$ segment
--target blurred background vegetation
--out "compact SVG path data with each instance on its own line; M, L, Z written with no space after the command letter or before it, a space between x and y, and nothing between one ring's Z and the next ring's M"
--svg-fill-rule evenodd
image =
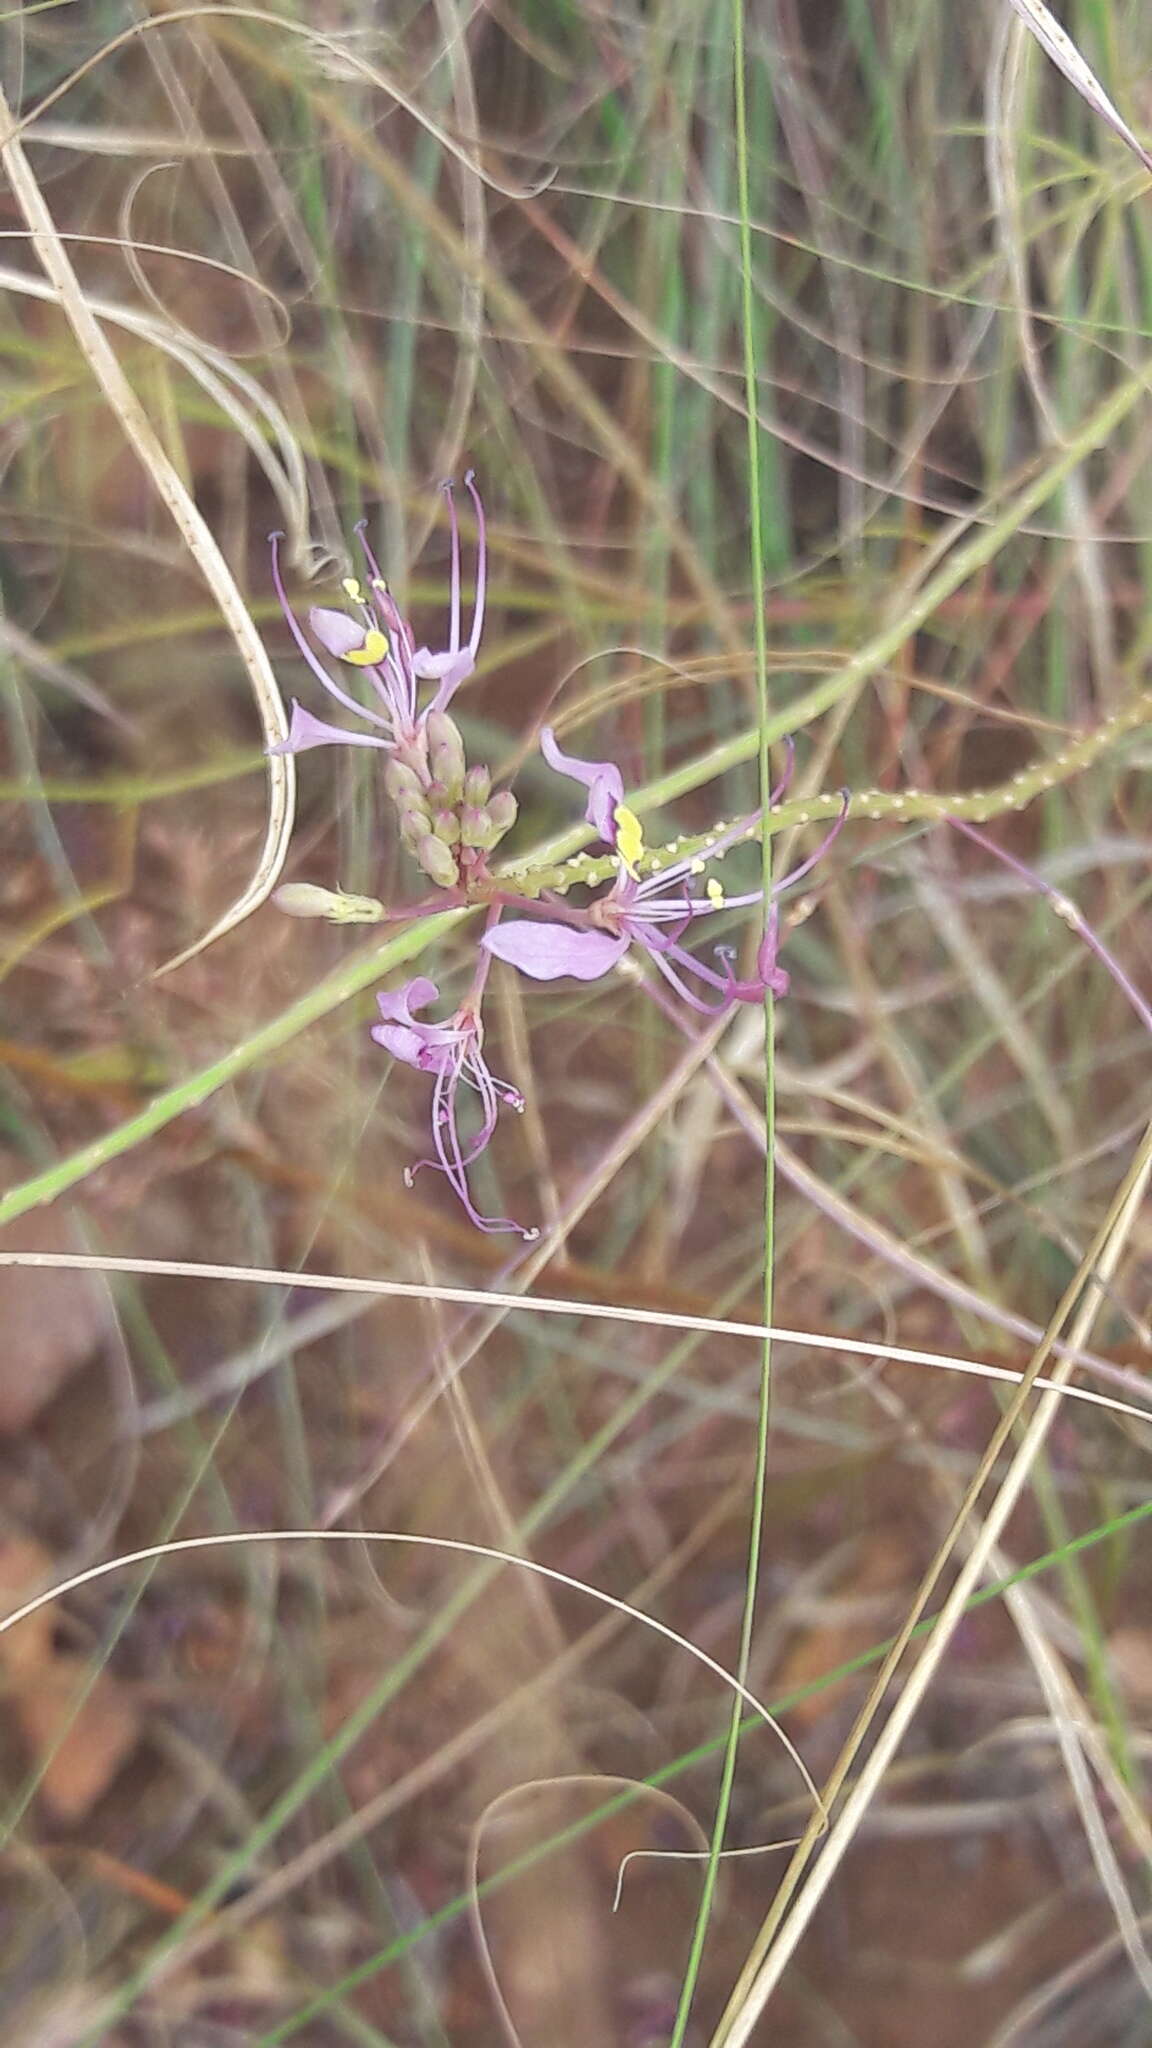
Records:
M869 1351L895 1343L1021 1368L1098 1230L1143 1132L1152 1061L1125 997L1041 897L914 802L1006 786L987 831L1075 898L1139 986L1151 987L1147 674L1152 224L1145 170L996 0L766 0L745 9L753 349L761 438L763 563L752 563L731 19L687 0L205 6L67 0L8 12L0 27L4 91L79 290L231 571L288 697L309 689L271 593L267 532L282 527L295 600L334 601L358 518L430 644L447 595L442 479L475 466L490 517L492 604L479 672L456 702L471 754L518 778L517 854L571 821L573 805L533 752L542 719L640 786L672 774L683 795L649 809L648 838L702 829L755 803L755 612L765 607L772 718L795 734L799 793L871 792L785 922L792 993L778 1011L775 1320L858 1349L777 1346L758 1630L749 1673L820 1781L864 1696L863 1661L895 1630L1000 1414L994 1388ZM708 1323L762 1313L765 1046L759 1012L688 1039L632 983L540 989L494 976L488 1045L527 1100L476 1174L486 1205L542 1224L539 1245L477 1235L430 1175L402 1184L427 1119L426 1086L370 1043L371 987L300 1029L292 1009L364 936L285 920L271 905L166 977L150 977L223 915L258 865L268 799L260 729L242 656L31 244L8 141L1 258L2 1179L13 1188L112 1134L280 1017L280 1043L5 1229L1 1247L258 1269L269 1281L0 1268L0 1602L141 1545L262 1528L431 1533L523 1555L645 1610L732 1669L745 1591L759 1352ZM1 1636L0 2039L29 2048L338 2044L646 2048L671 2040L700 1866L641 1857L616 1874L631 1850L698 1851L714 1806L726 1690L676 1646L573 1589L432 1550L367 1542L208 1549L111 1574ZM754 2039L836 2048L1147 2040L1145 1773L1152 1629L1145 1526L1144 1424L1068 1402L1010 1526L1002 1570L1054 1552L1028 1612L1097 1740L1086 1793L1015 1612L992 1600L969 1617ZM416 893L370 753L307 754L287 874L403 903ZM1139 134L1152 122L1152 24L1137 0L1066 0L1063 25ZM688 2040L707 2042L782 1871L782 1852L725 1866ZM1139 1404L1148 1353L1149 1230L1136 1219L1094 1328L1095 1386ZM744 1848L796 1835L811 1806L784 1746L762 1729L742 1745L728 1840ZM301 1271L414 1283L417 1300L293 1289ZM453 1286L563 1297L564 1317L460 1304ZM461 987L472 936L457 933L423 967ZM685 1328L582 1317L580 1304L681 1315ZM923 617L918 595L967 546L974 560ZM819 696L879 634L887 652Z

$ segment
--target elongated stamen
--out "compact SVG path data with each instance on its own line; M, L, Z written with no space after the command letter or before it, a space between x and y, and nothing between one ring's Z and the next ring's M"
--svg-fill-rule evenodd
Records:
M473 502L477 526L477 552L475 598L472 626L468 646L473 658L477 656L482 635L486 608L487 556L486 519L481 498L475 483L475 472L470 470L465 473L464 483Z
M698 915L713 914L713 904L705 898L689 897L643 900L624 912L625 921L645 922L656 925L677 923L685 925Z
M384 665L387 671L387 693L405 737L411 733L416 719L418 692L417 683L412 667L415 645L411 630L394 598L367 537L367 520L360 520L354 528L368 569L371 600L389 640L389 654Z
M520 1110L524 1100L517 1089L493 1076L483 1053L483 1029L477 1005L491 962L485 955L478 966L473 996L446 1025L426 1023L417 1014L438 998L437 986L425 977L418 977L398 990L380 993L377 1003L383 1020L371 1034L393 1057L433 1077L431 1116L433 1156L420 1158L405 1169L405 1182L409 1187L424 1168L443 1173L474 1226L486 1232L515 1231L528 1242L540 1234L510 1218L486 1216L478 1209L469 1186L468 1171L488 1146L495 1132L501 1103ZM463 1085L478 1097L479 1123L470 1137L462 1136L458 1119L458 1096Z
M846 788L840 792L841 808L839 815L812 854L772 886L774 894L791 887L809 873L833 844L845 824L850 803L850 792Z
M461 560L459 526L454 497L454 488L451 481L447 481L442 487L447 503L451 534L451 563L449 649L454 655L460 648L461 575Z
M783 743L786 753L785 763L779 782L770 792L769 807L773 808L781 802L791 782L795 759L795 747L793 738L789 735L784 738Z
M706 872L707 862L737 844L749 838L759 825L761 813L754 812L737 821L702 847L698 852L673 863L639 882L637 892L640 897L646 897L666 889L671 883L701 876Z
M723 851L755 826L755 816L737 823L700 854L633 885L625 896L626 885L620 889L620 923L639 943L646 943L645 926L657 926L689 921L721 911L745 909L763 902L763 892L760 888L730 896L714 876L707 884L707 896L666 896L655 893L667 887L669 880L704 873L708 859ZM848 792L842 792L841 812L812 854L773 885L773 895L794 885L810 872L837 837L844 824L850 800Z
M529 1241L539 1234L506 1217L488 1217L478 1210L471 1194L467 1176L468 1166L489 1141L495 1126L498 1106L490 1075L482 1062L473 1074L483 1103L483 1118L478 1145L465 1152L461 1142L455 1111L455 1098L460 1075L467 1056L462 1049L456 1064L438 1074L434 1093L433 1130L437 1161L473 1224L484 1233L491 1234L512 1230Z
M355 523L354 530L367 566L371 585L375 587L387 587L379 563L367 538L368 519L361 519Z
M730 998L723 994L720 1001L709 1001L691 989L672 963L673 957L684 967L714 984L722 992L726 986L720 978L701 968L701 964L679 948L664 950L649 946L646 951L659 972L680 997L699 1014L713 1015L718 1014L729 1007Z
M368 592L369 600L390 635L397 634L402 638L403 618L367 536L367 520L360 520L354 529L368 570Z

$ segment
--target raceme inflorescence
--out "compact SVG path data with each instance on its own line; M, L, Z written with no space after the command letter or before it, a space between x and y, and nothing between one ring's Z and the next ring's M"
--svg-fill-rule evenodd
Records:
M805 878L844 824L847 796L815 852L770 887L727 893L710 867L734 846L759 836L759 811L697 842L686 857L649 850L616 762L583 760L563 751L549 726L539 732L540 752L549 768L584 788L584 819L606 850L607 876L580 906L567 900L568 885L589 878L581 868L542 887L529 873L492 872L491 857L517 819L517 800L509 790L495 790L488 765L470 762L450 705L476 665L487 606L487 547L484 508L471 471L464 479L477 523L475 584L469 635L464 640L460 531L453 487L445 484L451 544L448 644L437 653L417 643L361 530L357 530L367 576L344 579L345 608L313 607L305 631L289 602L280 567L278 535L271 540L275 590L297 647L324 692L356 723L334 725L295 701L283 753L339 744L374 749L384 754L383 779L404 848L436 892L396 913L375 900L305 882L285 885L275 899L291 915L352 923L417 918L453 905L485 908L470 987L455 1011L439 1023L422 1015L440 999L437 985L424 974L377 996L380 1018L370 1035L386 1052L431 1077L432 1153L407 1170L408 1182L425 1165L442 1172L474 1224L485 1232L515 1231L528 1240L539 1234L511 1218L484 1214L472 1194L469 1173L495 1133L500 1107L523 1110L521 1091L494 1076L485 1057L482 1004L491 964L498 959L534 981L599 981L631 954L661 977L689 1010L710 1015L787 993L788 976L779 963L779 894ZM760 911L761 930L750 972L737 974L735 948L715 944L709 960L684 943L702 920L731 911ZM354 696L329 665L360 673L372 694L368 704ZM783 796L793 760L790 744L785 775L771 802Z

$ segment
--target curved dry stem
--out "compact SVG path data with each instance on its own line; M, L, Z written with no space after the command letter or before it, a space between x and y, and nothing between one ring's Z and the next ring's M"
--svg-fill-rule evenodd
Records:
M1027 1422L1024 1411L1043 1363L1068 1315L1073 1317L1069 1335L1075 1345L1085 1342L1130 1234L1152 1174L1152 1129L1150 1125L1094 1242L1059 1305L1029 1369L992 1436L949 1531L919 1587L905 1621L822 1792L830 1808L838 1801L866 1735L871 1731L918 1621L949 1559L971 1532L971 1519L982 1492L1018 1426L1024 1423L1019 1445L943 1605L929 1642L895 1699L864 1766L835 1817L817 1863L811 1864L818 1833L810 1828L790 1864L713 2039L713 2048L744 2048L813 1915L855 1837L860 1824L941 1663L971 1595L992 1563L996 1548L1055 1419L1070 1366L1062 1361L1053 1369L1053 1388L1044 1392ZM1152 1963L1143 1947L1109 1845L1087 1815L1099 1875L1111 1900L1134 1969L1152 1996Z
M1119 136L1147 170L1152 171L1152 153L1141 143L1123 118L1075 43L1042 0L1009 0L1021 22L1052 61L1096 114Z
M269 483L287 531L287 553L297 565L308 557L308 482L300 446L283 411L256 380L225 354L200 338L178 334L166 320L94 294L85 295L89 310L100 322L119 327L164 352L190 374L236 430ZM12 291L45 303L57 303L56 290L48 281L0 264L0 290ZM135 247L167 255L182 255L188 252L139 242ZM101 238L61 236L61 241L81 240L88 244ZM280 459L269 445L269 435L274 442ZM108 245L119 246L111 237Z
M107 41L100 49L77 66L10 129L14 137L34 125L84 78L122 48L149 32L189 22L210 23L214 28L229 20L257 22L273 29L280 35L289 34L324 52L349 75L358 76L386 93L454 158L491 190L509 199L532 198L547 188L550 178L525 187L506 184L469 157L468 153L408 95L392 75L358 55L351 44L305 23L255 7L202 5L169 9L161 15L140 20Z
M259 1545L307 1542L364 1545L373 1543L407 1545L519 1568L565 1590L583 1594L620 1616L649 1629L717 1677L777 1737L797 1769L808 1797L815 1802L818 1827L825 1817L814 1781L794 1744L758 1697L705 1651L665 1623L577 1577L491 1545L421 1533L380 1530L312 1530L307 1528L226 1532L152 1544L90 1566L41 1591L0 1620L0 1636L54 1602L118 1572L171 1557ZM157 1948L139 1983L150 1982L181 1931L197 1925L210 1911L223 1884L205 1891L167 1942ZM122 2009L114 1996L109 2011Z
M166 506L207 583L234 638L252 685L267 747L288 736L287 720L269 658L218 544L139 404L75 273L19 139L7 102L0 92L0 152L37 255L78 343L125 435ZM256 872L244 893L202 939L158 971L169 971L239 924L270 895L283 866L295 817L295 765L290 756L269 755L265 764L270 804L264 844Z
M541 1793L585 1788L601 1798L612 1790L641 1794L669 1812L700 1845L696 1852L633 1850L621 1858L612 1905L613 1914L619 1910L625 1871L630 1863L643 1857L667 1860L686 1861L709 1854L706 1834L684 1804L662 1788L645 1786L615 1774L574 1773L528 1782L509 1788L489 1801L470 1829L466 1862L469 1911L477 1951L495 2011L512 2048L525 2048L502 1990L485 1931L480 1898L479 1866L484 1830L515 1805Z
M784 1326L627 1307L614 1304L431 1283L177 1260L0 1249L0 1268L10 1265L226 1281L361 1296L427 1301L495 1311L576 1317L664 1329L794 1345L803 1349L959 1373L1020 1388L1026 1376L1005 1366L952 1354ZM277 1363L274 1355L266 1368L257 1357L255 1370L212 1377L195 1389L158 1401L141 1413L145 1433L163 1430L224 1396L235 1394ZM1152 1420L1152 1410L1049 1377L1037 1376L1030 1385L1143 1421ZM1084 1347L1054 1342L1051 1348L1069 1364L1107 1372L1116 1369ZM536 1267L554 1259L558 1243L554 1240L534 1246L522 1263ZM973 1293L966 1304L970 1311L997 1320L989 1304ZM662 1096L648 1118L657 1121L666 1107ZM573 1217L567 1212L564 1226L572 1228Z

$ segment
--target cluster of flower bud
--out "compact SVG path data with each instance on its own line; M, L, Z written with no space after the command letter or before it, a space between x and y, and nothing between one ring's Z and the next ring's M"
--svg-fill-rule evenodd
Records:
M485 766L468 768L460 731L447 712L433 710L424 719L424 758L408 749L393 756L385 772L385 786L397 810L401 840L424 873L439 887L452 890L483 869L487 858L516 821L518 803L510 791L491 793L491 774Z

